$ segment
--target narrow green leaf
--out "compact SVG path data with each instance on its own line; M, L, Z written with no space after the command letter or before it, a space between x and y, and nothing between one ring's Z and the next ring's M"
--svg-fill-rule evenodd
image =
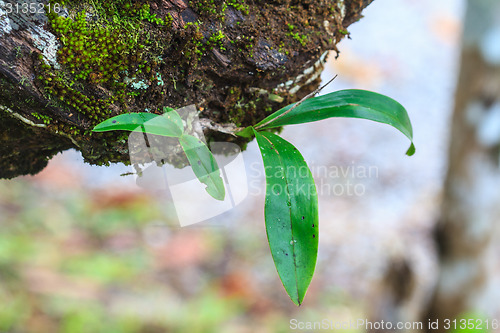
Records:
M206 190L212 197L223 202L225 195L225 188L221 177L219 168L215 159L209 149L202 141L195 137L184 133L179 139L181 145L186 154L188 159L195 174L201 183L207 185Z
M332 117L344 117L365 119L383 123L390 125L397 129L413 142L413 132L410 120L404 107L396 101L386 96L376 93L368 91L351 89L338 91L305 100L297 107L289 111L295 104L288 105L272 114L254 126L257 130L278 127L286 125L297 124L317 121ZM237 134L244 136L249 136L251 130L245 129ZM412 142L410 147L407 152L408 155L413 155L415 148Z
M158 115L149 113L130 113L116 116L108 119L100 123L94 127L93 132L100 132L118 130L127 130L132 131L141 125L150 120L154 118L158 117Z
M98 132L121 130L143 132L143 131L149 134L159 135L171 137L180 137L184 131L179 125L177 118L181 119L175 111L170 111L164 116L148 113L136 113L124 114L113 117L106 120L94 127L93 131ZM168 119L169 116L174 119Z
M270 248L275 265L284 287L293 302L297 305L301 304L314 273L318 248L318 202L315 184L311 173L304 159L294 146L278 136L271 133L254 131L264 162L266 178L265 224Z

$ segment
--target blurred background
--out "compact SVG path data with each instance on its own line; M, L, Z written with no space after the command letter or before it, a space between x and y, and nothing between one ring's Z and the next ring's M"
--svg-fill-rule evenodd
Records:
M252 142L243 154L249 180L249 196L231 211L205 222L182 228L178 224L171 201L136 186L134 177L119 175L134 171L128 166L95 167L84 164L78 152L68 151L55 157L39 175L0 181L0 332L154 332L266 332L313 331L294 327L291 323L320 321L347 322L360 319L418 321L438 315L439 291L443 286L461 290L463 285L443 280L443 276L467 278L468 266L440 268L451 252L435 245L435 226L447 226L442 203L447 203L449 146L462 47L461 38L466 9L466 0L375 0L364 12L365 17L350 27L351 38L339 43L340 58L331 53L322 76L324 82L339 75L322 93L348 88L366 89L390 96L406 107L413 124L417 154L410 158L404 154L408 146L406 138L389 126L354 119L332 119L310 124L289 126L282 135L299 149L311 167L318 187L320 211L320 247L315 276L302 306L298 308L290 301L279 280L267 245L263 215L265 183L261 160L256 143ZM366 327L345 327L344 332L365 332ZM480 313L493 319L499 313L490 306L490 313ZM490 182L491 195L498 196L498 187ZM458 311L483 309L465 305ZM486 256L476 251L474 262Z

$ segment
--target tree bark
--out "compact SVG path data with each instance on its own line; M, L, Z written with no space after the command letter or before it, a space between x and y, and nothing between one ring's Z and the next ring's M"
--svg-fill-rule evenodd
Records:
M0 179L40 172L55 153L71 148L79 149L87 163L98 164L129 161L125 133L92 133L91 129L106 118L127 112L151 112L161 114L163 106L177 108L195 103L202 117L206 119L207 139L235 141L243 146L242 140L214 131L222 125L249 126L286 104L296 100L317 87L327 50L336 50L336 45L347 33L346 28L361 17L361 11L373 0L285 0L269 1L247 0L223 1L151 0L133 1L127 0L107 1L3 0L0 6Z
M473 312L491 319L498 317L500 307L498 302L499 296L497 272L499 267L498 250L495 246L500 218L500 171L499 167L500 135L500 29L498 19L500 12L500 3L495 0L469 0L464 31L460 76L456 94L455 108L452 122L451 143L449 151L449 164L444 193L444 198L441 217L436 230L436 238L439 250L440 276L432 303L429 308L428 318L432 321L439 320L439 330L428 330L434 332L445 332L444 319L452 320L460 316Z

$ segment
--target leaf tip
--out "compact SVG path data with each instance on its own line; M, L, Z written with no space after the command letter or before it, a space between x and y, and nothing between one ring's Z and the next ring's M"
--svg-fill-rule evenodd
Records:
M415 154L416 150L415 146L414 146L413 142L412 142L410 147L408 149L406 153L407 156L411 156Z
M214 192L215 191L209 191L208 186L206 189L209 195L213 197L215 199L220 201L224 201L225 197L225 190L221 191L223 192L218 191Z
M303 299L305 295L302 295L302 297L298 295L293 295L289 294L289 296L293 303L298 307L300 307L302 305L303 301ZM287 292L288 294L288 291Z
M100 124L97 125L90 131L95 132L102 132L106 130L102 129L102 127L104 127Z

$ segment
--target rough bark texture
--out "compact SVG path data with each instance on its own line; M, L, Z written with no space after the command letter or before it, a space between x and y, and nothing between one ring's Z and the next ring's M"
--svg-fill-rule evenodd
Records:
M499 167L500 129L500 51L498 51L500 26L498 20L500 13L500 3L496 0L469 0L464 34L460 77L456 94L456 103L453 117L448 172L445 187L441 220L436 231L436 237L440 254L440 276L432 303L429 308L428 319L440 321L439 330L429 330L433 332L445 332L444 319L450 320L471 312L494 319L498 318L499 302L498 276L499 262L497 241L500 216L500 171Z
M97 164L128 161L126 133L94 134L89 131L97 124L112 116L127 112L151 112L160 114L164 106L176 108L195 103L208 129L224 124L239 126L251 125L276 109L296 100L317 86L327 50L336 50L336 45L347 33L346 28L361 17L361 11L373 0L295 0L259 1L255 0L207 1L167 0L63 1L31 0L3 1L0 6L0 179L39 172L54 154L69 148L80 150L88 163ZM229 135L209 131L208 138L238 141Z

